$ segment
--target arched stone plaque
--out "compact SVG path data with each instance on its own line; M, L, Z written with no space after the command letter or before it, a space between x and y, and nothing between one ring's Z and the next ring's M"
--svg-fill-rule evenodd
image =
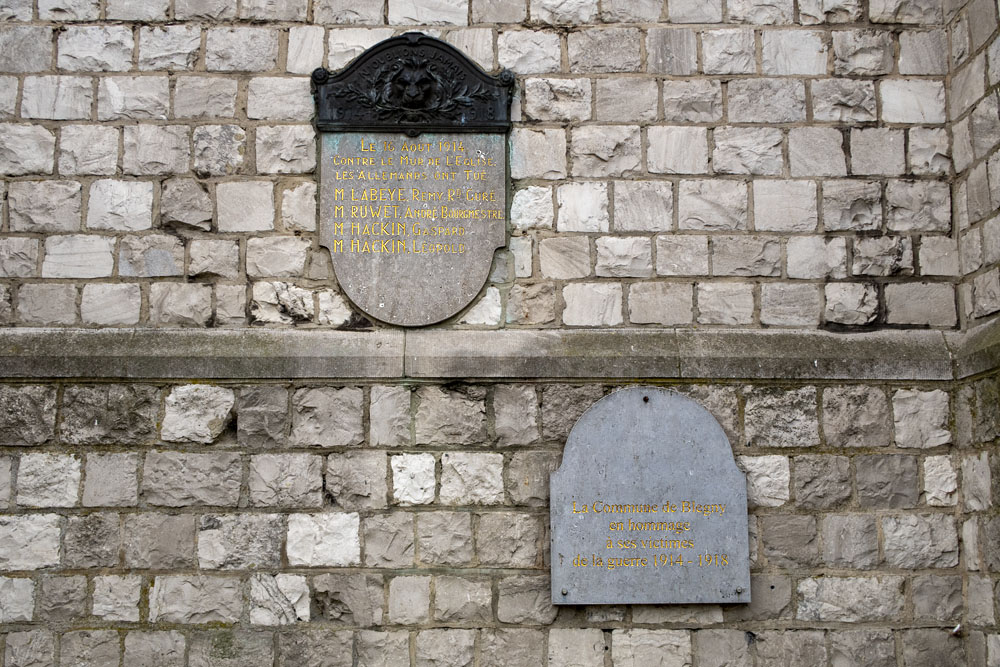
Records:
M450 45L424 34L408 33L376 44L339 73L318 69L312 76L318 111L316 125L321 134L320 243L330 251L337 280L348 297L365 312L382 321L403 326L431 325L458 313L472 301L486 283L495 250L505 244L507 163L505 134L510 129L509 108L513 75L505 70L495 77L486 73Z
M551 523L551 579L553 604L749 603L750 597L748 526L745 475L738 469L724 431L710 413L693 400L667 390L648 387L633 387L616 392L595 403L577 422L569 435L560 468L551 475L550 513Z

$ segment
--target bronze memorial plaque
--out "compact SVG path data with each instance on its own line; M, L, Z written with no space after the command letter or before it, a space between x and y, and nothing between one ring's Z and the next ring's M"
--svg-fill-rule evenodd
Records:
M455 315L473 301L486 282L495 250L506 245L507 177L506 133L510 128L509 107L513 76L505 71L495 77L485 73L450 45L419 33L407 33L374 46L337 74L318 69L313 75L321 140L320 243L330 251L337 280L348 298L363 311L383 322L404 326L430 325Z

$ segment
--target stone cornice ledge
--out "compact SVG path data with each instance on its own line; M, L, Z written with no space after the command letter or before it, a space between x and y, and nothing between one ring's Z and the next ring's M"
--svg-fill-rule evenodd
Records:
M1000 321L967 333L912 330L891 330L846 334L816 331L691 329L511 330L488 331L428 329L354 332L282 329L69 329L19 328L0 329L0 378L207 379L251 380L369 378L456 379L460 378L525 379L633 379L953 380L1000 368Z

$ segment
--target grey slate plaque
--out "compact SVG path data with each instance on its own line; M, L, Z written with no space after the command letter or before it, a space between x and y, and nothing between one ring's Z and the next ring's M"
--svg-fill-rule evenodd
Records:
M578 421L569 435L560 469L551 474L551 580L553 604L749 603L750 599L748 528L745 475L738 469L724 431L710 413L693 400L667 390L648 387L633 387L616 392L595 403Z

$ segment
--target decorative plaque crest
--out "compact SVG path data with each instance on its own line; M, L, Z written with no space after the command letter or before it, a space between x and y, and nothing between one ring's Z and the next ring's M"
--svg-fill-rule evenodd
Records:
M495 249L506 245L506 134L510 128L509 109L514 76L505 70L492 77L450 45L421 33L408 33L376 44L339 73L318 69L311 75L318 112L315 124L321 135L320 243L330 251L337 279L347 296L365 312L382 321L403 326L431 325L458 313L474 299L486 282Z

